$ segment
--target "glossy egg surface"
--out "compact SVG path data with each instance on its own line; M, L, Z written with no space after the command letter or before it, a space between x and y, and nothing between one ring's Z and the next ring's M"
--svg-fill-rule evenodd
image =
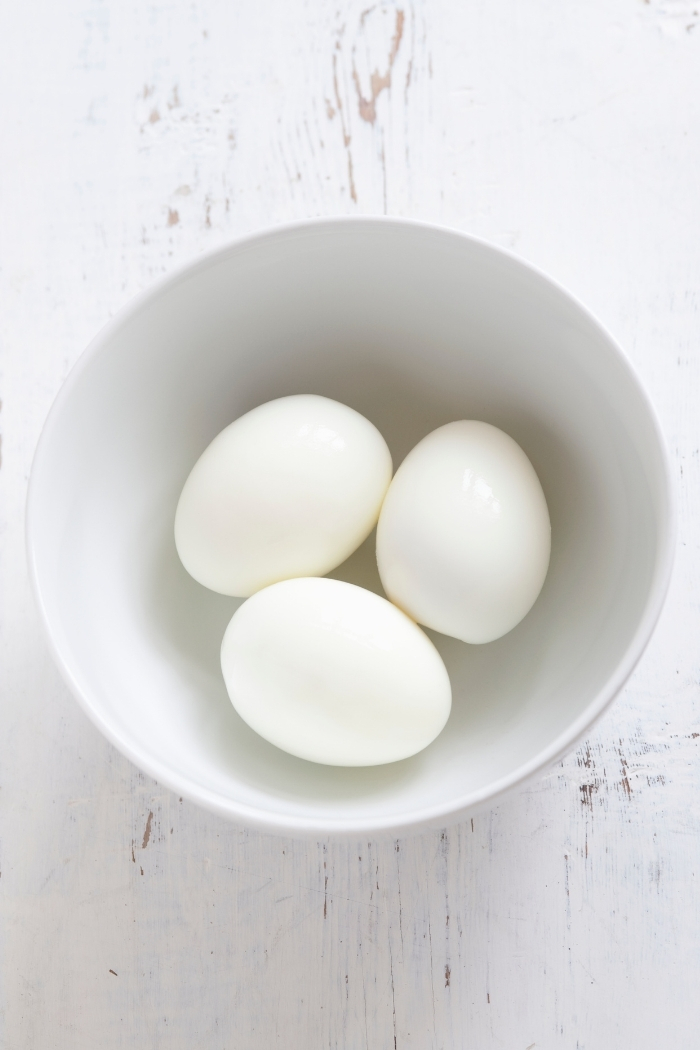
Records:
M256 593L236 611L227 629L221 647L222 671L230 698L239 715L261 736L289 753L314 762L342 766L371 766L405 759L429 745L444 727L451 709L451 688L445 665L430 639L411 619L384 598L355 585L331 579L307 578L280 582Z
M222 594L244 597L279 580L304 576L322 576L344 561L366 538L374 526L392 474L391 456L382 435L370 421L348 406L318 395L293 395L265 403L234 421L211 442L194 466L182 490L175 517L175 542L181 560L190 574L203 585Z
M540 481L526 454L510 436L489 423L467 420L444 425L426 436L406 457L393 479L382 508L377 533L377 560L381 580L388 597L420 624L470 643L485 643L497 639L515 627L530 610L542 588L549 566L551 535L549 513Z

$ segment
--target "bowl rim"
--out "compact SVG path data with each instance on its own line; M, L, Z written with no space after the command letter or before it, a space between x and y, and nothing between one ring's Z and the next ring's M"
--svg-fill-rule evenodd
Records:
M495 805L505 793L540 776L575 747L601 717L627 682L643 653L657 624L670 584L675 553L677 529L677 502L669 455L658 414L636 370L613 335L578 298L541 269L510 251L473 234L435 223L391 216L333 216L301 220L274 225L231 239L178 266L129 300L95 335L77 359L57 393L43 425L33 457L26 501L25 534L30 583L50 651L63 679L87 716L118 751L160 784L216 814L271 833L286 835L348 836L371 834L410 834L433 827L448 826L485 807ZM182 282L218 263L224 257L261 242L346 226L385 226L412 229L471 243L476 248L508 261L511 265L548 286L586 318L618 360L641 399L654 432L662 467L663 513L661 517L657 554L646 604L635 631L612 674L578 717L543 750L504 776L479 789L450 800L392 816L338 819L313 817L263 810L247 803L232 800L192 780L134 744L104 717L80 684L53 631L40 580L35 543L38 526L37 493L41 483L42 465L54 431L75 385L94 358L104 351L112 336L143 308Z

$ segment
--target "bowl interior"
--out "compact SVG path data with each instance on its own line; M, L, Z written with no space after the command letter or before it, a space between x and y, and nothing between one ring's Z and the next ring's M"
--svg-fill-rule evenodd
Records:
M646 401L627 365L599 326L560 290L519 262L466 237L409 223L370 221L318 223L259 236L205 259L140 301L101 335L69 380L53 410L34 463L28 538L39 598L59 658L92 717L128 755L172 788L234 817L297 830L399 827L421 819L444 820L544 761L590 722L614 687L614 676L633 647L656 586L667 515L663 452ZM443 423L462 418L483 419L504 429L523 446L540 476L552 517L553 550L549 576L534 609L511 634L486 646L470 646L432 633L453 680L453 712L443 734L419 756L390 766L347 770L305 763L264 742L238 718L226 695L218 660L221 637L238 601L209 592L189 578L175 553L172 524L177 498L191 466L216 433L240 414L271 398L298 392L320 393L352 406L378 425L392 451L395 468L419 438ZM372 538L333 575L380 591Z

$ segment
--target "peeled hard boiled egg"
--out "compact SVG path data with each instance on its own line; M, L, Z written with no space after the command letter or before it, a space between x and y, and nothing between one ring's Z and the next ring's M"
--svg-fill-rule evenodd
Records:
M536 471L519 445L500 429L486 423L472 420L449 423L426 436L407 456L394 477L384 501L377 530L377 560L381 580L388 597L419 623L469 643L487 643L500 637L516 626L530 610L542 588L549 565L551 533L547 504Z
M443 729L451 709L451 686L444 663L432 642L411 619L384 598L357 586L332 579L310 578L284 581L258 591L237 610L227 628L221 647L222 672L233 706L248 725L274 745L298 757L328 765L365 766L389 763L412 755L426 747Z
M241 598L280 580L304 576L322 576L344 561L366 538L374 526L392 474L392 459L385 441L374 425L353 409L328 398L314 395L294 395L265 403L237 419L211 442L191 471L182 491L175 516L175 543L183 565L196 580L212 590Z

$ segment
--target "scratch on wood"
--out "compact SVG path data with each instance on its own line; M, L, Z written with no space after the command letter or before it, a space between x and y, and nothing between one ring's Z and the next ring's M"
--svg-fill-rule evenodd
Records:
M631 798L632 791L628 775L628 769L627 762L622 751L622 742L620 739L619 743L618 754L619 754L622 771L621 785L625 794L628 799Z
M577 757L578 764L582 765L586 768L591 768L593 764L590 748L590 744L587 742L585 746L585 750L582 757L580 753Z
M358 96L359 116L365 121L374 125L376 118L376 101L381 92L391 87L391 76L393 67L402 39L404 28L405 16L403 10L399 9L396 13L396 24L388 58L388 64L386 72L382 74L376 69L371 73L370 82L370 96L367 100L362 92L358 73L353 60L353 79ZM364 20L369 12L365 12L362 17L361 25Z
M567 854L564 855L565 865L565 870L566 874L565 879L565 890L567 898L570 898L569 879L568 875L569 871L568 864L569 859Z
M445 987L450 987L450 980L451 972L450 968L448 964L445 964Z
M390 944L389 949L390 972L392 1001L393 1023L393 1030L394 1050L397 1050L397 1031L396 1016L395 991L393 965L393 955Z
M344 145L346 150L348 165L349 188L351 199L357 204L357 196L354 179L352 155L350 148L351 138L346 127L344 113L340 96L337 71L337 53L333 54L333 78L337 109L340 119Z
M398 912L400 939L401 943L402 961L404 954L404 945L403 922L402 908L401 889L401 876L399 862L399 843L397 842L395 847L396 857L396 875L398 902Z
M147 847L150 839L152 826L153 812L150 810L148 815L141 848L144 849Z
M430 919L428 917L428 936L430 960L430 968L431 976L434 975L433 949L432 942L432 935ZM435 1030L436 1021L435 1008L435 997L433 993L431 997L432 1001L432 1012L433 1030Z

